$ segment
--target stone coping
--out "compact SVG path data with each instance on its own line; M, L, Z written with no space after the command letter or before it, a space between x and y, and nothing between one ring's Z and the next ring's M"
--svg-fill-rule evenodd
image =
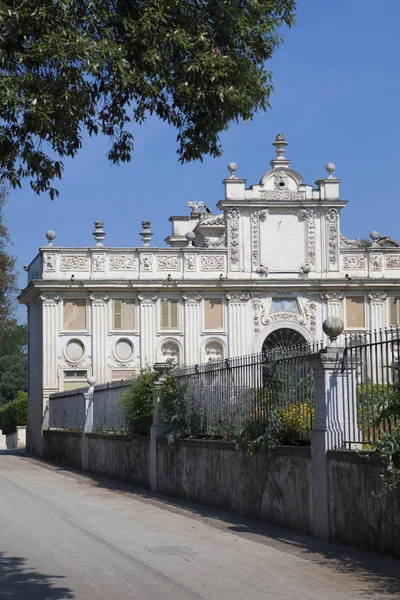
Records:
M75 431L60 429L45 429L47 430L43 430L43 434L47 435L49 434L53 434L55 433L61 435L68 435L76 437L82 437L82 432L80 431Z
M228 441L204 439L179 439L175 444L179 446L195 447L200 448L227 450L238 452L234 442ZM276 454L279 455L295 456L311 458L311 446L281 446L276 449ZM166 439L160 438L157 443L165 444L168 443Z
M112 433L106 432L108 433L87 433L85 437L92 439L104 439L116 441L126 441L141 442L150 443L150 436L138 434L130 434Z

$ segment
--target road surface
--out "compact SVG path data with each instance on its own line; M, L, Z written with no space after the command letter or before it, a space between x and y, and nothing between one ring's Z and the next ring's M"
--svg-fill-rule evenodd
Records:
M91 477L25 456L4 451L0 453L0 599L5 600L42 600L75 598L85 600L133 599L164 600L354 600L400 598L400 561L333 545L323 544L304 536L294 534L244 519L166 498L155 497L143 491L103 478Z

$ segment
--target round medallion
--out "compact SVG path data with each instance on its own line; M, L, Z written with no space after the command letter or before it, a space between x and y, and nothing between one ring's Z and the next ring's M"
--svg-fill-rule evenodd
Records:
M131 342L129 340L125 339L121 339L116 343L115 348L115 354L118 359L122 361L128 361L131 357L133 353L133 346Z
M78 340L71 340L67 345L65 351L66 356L69 361L74 362L79 362L83 357L85 349L83 343Z

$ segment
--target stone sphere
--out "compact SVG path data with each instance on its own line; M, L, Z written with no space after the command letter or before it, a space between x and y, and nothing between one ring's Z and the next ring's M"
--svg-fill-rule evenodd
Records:
M370 238L374 241L378 239L379 239L380 236L378 232L374 230L370 234Z
M343 332L344 326L343 321L339 317L331 316L325 319L323 323L323 330L326 335L330 338L335 338L339 336Z
M330 162L326 164L326 170L330 175L334 172L336 167L335 166L332 162Z
M189 231L185 234L185 238L189 241L194 241L196 237L196 235L193 231Z
M94 386L96 383L96 378L92 376L88 377L87 381L90 387Z
M51 230L48 230L46 233L46 237L49 242L53 241L56 237L56 235L55 231Z
M235 173L238 168L237 164L233 162L230 162L228 165L228 170L229 170L231 174Z

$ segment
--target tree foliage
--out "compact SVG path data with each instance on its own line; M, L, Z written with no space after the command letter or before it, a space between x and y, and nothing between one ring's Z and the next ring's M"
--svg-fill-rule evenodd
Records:
M15 398L15 399L0 407L0 430L6 435L16 431L18 425L23 426L27 424L27 392L19 392Z
M10 242L6 225L4 223L4 216L3 211L7 196L5 187L0 184L0 325L0 340L15 323L13 317L17 278L14 271L15 263L15 259L7 253L7 248Z
M129 129L129 123L143 123L149 115L154 115L177 128L178 154L182 162L202 158L206 153L215 156L222 154L218 136L233 121L252 119L257 110L267 110L272 89L271 76L265 64L282 40L280 30L283 25L291 26L294 21L295 0L6 0L0 3L0 176L16 186L29 177L34 192L48 191L52 199L58 192L51 184L63 172L62 156L74 157L81 147L84 131L90 135L105 134L112 142L107 158L114 163L130 161L135 139Z
M17 396L18 392L27 392L27 372L28 368L27 359L27 326L14 324L0 340L0 406L5 403L12 401Z

